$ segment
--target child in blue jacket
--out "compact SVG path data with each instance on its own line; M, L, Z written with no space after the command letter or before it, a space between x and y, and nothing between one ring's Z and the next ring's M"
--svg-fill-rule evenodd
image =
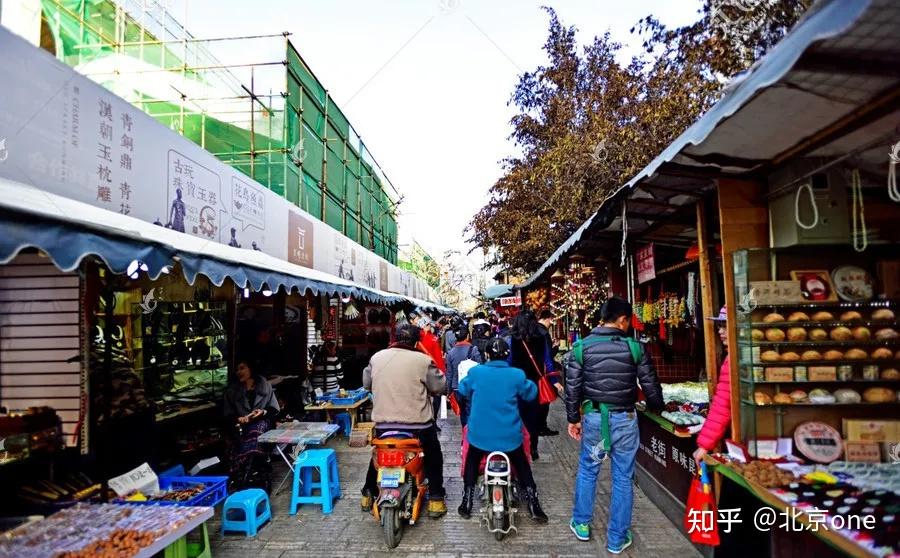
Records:
M522 426L519 410L519 401L533 401L538 397L535 383L527 380L524 371L510 366L507 361L510 350L509 345L500 338L491 340L486 349L487 363L470 368L467 376L459 383L458 394L469 402L468 435L469 447L464 466L464 494L457 512L464 518L470 518L475 492L475 486L482 458L492 451L501 451L507 454L516 473L519 486L523 491L532 520L545 523L549 519L542 509L538 500L536 485L523 447Z

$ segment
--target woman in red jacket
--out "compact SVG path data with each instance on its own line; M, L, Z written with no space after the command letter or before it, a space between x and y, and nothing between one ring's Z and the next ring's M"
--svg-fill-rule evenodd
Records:
M719 371L717 386L711 403L708 415L702 429L697 437L698 449L692 454L698 465L709 451L713 451L716 446L722 439L731 422L731 399L730 366L729 355L727 355ZM717 324L719 336L727 351L728 337L726 323L727 314L726 307L722 307L717 318L710 318Z

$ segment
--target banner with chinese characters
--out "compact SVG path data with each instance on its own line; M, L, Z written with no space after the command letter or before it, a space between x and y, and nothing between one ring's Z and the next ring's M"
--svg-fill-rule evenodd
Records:
M290 262L338 276L369 287L433 301L435 293L421 279L411 276L292 204L115 95L0 26L0 83L5 84L0 102L0 176L21 183L188 234L235 247L261 251Z
M641 284L656 278L655 261L655 252L653 242L637 250L635 259L636 261L638 283Z
M691 456L696 448L696 437L679 437L666 430L643 413L638 412L638 420L640 444L637 456L637 463L681 503L686 503L691 481L697 473L696 464Z

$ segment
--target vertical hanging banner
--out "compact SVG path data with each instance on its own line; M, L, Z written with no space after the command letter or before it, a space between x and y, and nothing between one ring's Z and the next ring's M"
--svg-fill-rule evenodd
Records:
M651 243L637 250L636 257L637 275L638 283L644 283L653 279L656 277L655 263L654 259L655 257L654 244Z
M360 284L392 292L434 299L433 291L421 282L314 217L119 97L8 30L0 26L0 83L5 84L0 99L0 145L6 146L0 164L0 177L197 237L243 249L261 251L285 261L352 280Z

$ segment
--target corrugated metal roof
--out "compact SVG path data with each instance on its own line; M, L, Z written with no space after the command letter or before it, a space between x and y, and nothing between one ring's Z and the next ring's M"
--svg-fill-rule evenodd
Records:
M714 176L746 173L792 156L792 151L813 136L856 114L862 108L888 95L900 85L900 69L895 61L900 57L900 4L891 0L828 0L817 3L803 19L765 56L728 86L722 99L605 202L520 288L526 288L540 280L584 241L603 231L621 236L621 218L610 220L610 216L621 214L621 200L642 197L669 203L671 211L657 211L661 220L678 211L679 207L696 199L698 193L713 187ZM832 156L855 150L878 135L894 133L900 111L881 111L868 118L861 129L823 138L819 145L810 144L804 156ZM657 221L651 215L653 211L636 203L628 211L629 234L638 234Z

